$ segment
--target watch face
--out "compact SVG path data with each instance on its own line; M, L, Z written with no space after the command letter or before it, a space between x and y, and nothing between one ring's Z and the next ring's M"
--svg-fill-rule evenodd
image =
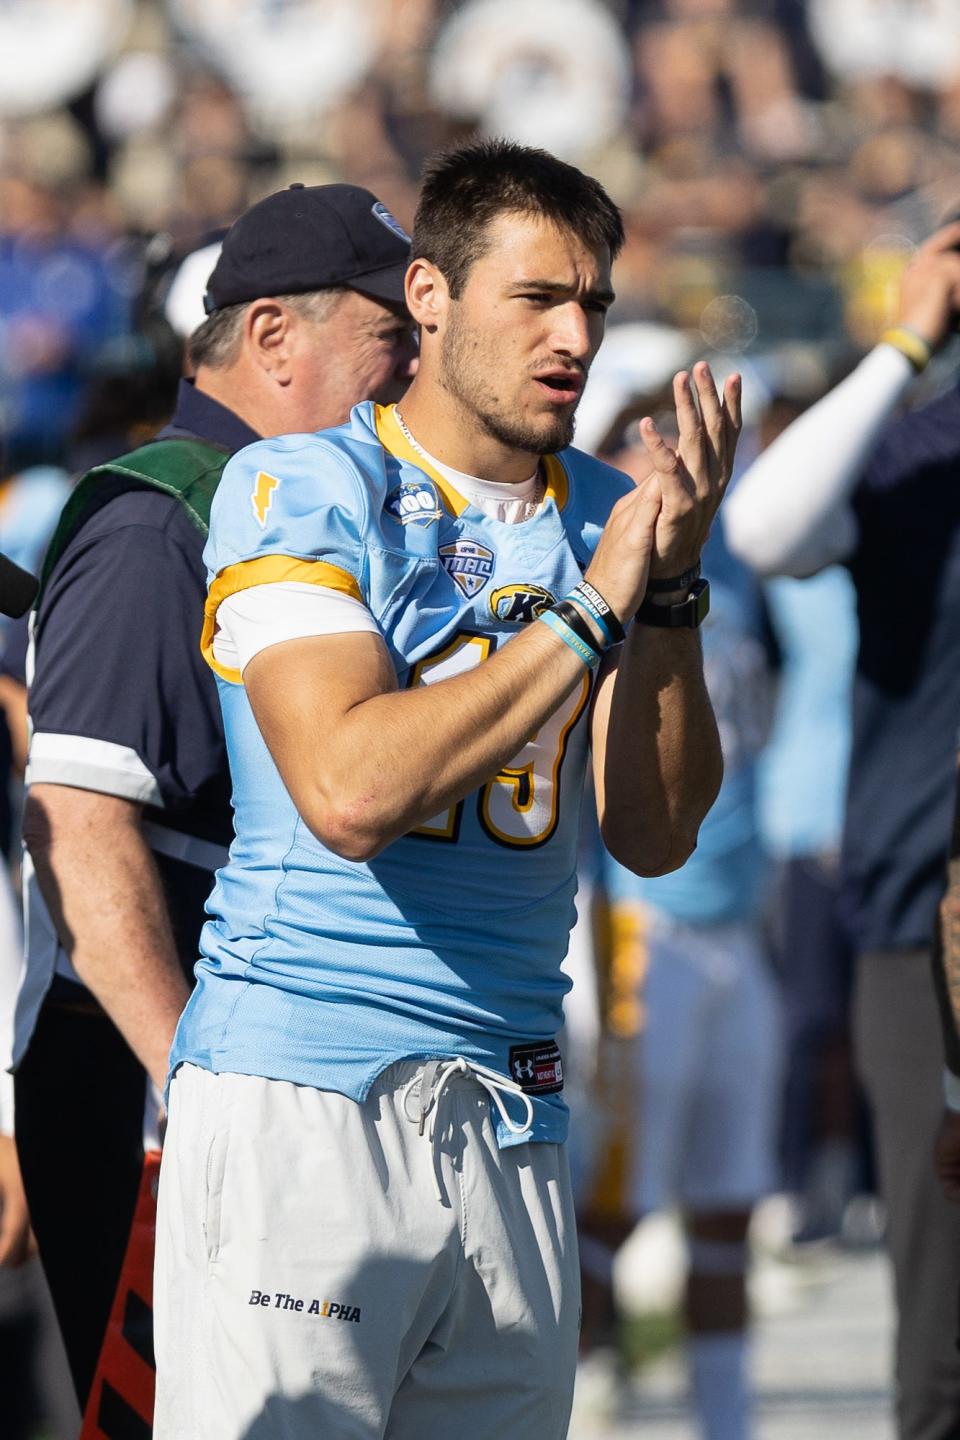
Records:
M689 622L691 628L699 627L708 615L710 608L710 593L709 582L705 579L699 579L694 584L685 604L691 608L691 618Z
M693 582L686 600L670 606L658 606L646 598L636 613L635 619L641 623L660 628L698 628L709 613L709 582L703 578Z

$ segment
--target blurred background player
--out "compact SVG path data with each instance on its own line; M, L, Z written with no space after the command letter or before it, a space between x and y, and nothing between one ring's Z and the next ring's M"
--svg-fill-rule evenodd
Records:
M627 1197L635 1218L679 1205L686 1232L688 1263L683 1310L692 1394L704 1440L746 1440L753 1432L747 1347L748 1232L753 1204L778 1187L776 1147L783 1051L779 998L761 923L770 878L756 811L756 762L769 728L772 693L761 593L754 576L727 553L718 524L703 554L718 598L703 632L705 673L724 751L724 781L690 861L671 877L641 881L606 857L599 872L609 912L610 963L615 975L624 970L624 956L639 958L644 973L636 976L643 1016L638 1037L640 1103L632 1111ZM636 479L648 472L650 461L637 435L607 454ZM663 413L663 394L638 400L635 412Z

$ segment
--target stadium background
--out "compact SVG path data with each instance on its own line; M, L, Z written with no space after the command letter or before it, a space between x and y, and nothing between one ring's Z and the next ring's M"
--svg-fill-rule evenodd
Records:
M470 0L7 0L0 9L0 434L15 461L60 458L86 375L129 328L143 237L166 232L179 250L198 244L252 200L289 182L345 179L370 186L409 224L420 165L429 150L478 128L546 146L599 175L626 212L629 239L618 269L615 321L656 319L700 332L707 348L745 353L755 363L789 340L799 384L812 384L810 366L842 364L846 348L868 346L881 329L891 283L909 250L957 200L960 135L960 6L950 0L914 5L896 0Z
M157 423L146 397L157 375L156 337L143 323L143 294L179 255L218 235L248 203L288 183L346 180L369 186L409 227L422 161L433 149L480 131L542 145L600 177L625 212L628 239L617 269L613 324L647 323L646 343L668 369L674 362L667 329L683 331L692 350L745 369L754 422L772 396L807 404L873 344L886 324L900 271L917 243L960 204L960 0L553 0L5 0L0 6L0 480L41 464L81 469L92 394L99 396L98 445L109 422L109 386L143 379L142 422ZM923 378L926 390L939 386L956 362L955 342ZM655 361L630 376L636 389L656 389L662 378ZM21 1350L8 1349L7 1377L17 1372Z

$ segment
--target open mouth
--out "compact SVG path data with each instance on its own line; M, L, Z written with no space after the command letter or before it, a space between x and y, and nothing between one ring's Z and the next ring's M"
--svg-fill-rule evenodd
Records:
M579 376L571 372L542 375L535 377L537 383L556 403L563 404L574 403L579 400L582 390L582 382Z

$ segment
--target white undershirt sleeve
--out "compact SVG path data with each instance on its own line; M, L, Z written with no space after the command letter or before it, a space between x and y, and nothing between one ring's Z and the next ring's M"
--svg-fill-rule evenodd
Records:
M852 554L859 534L850 501L879 433L915 373L908 359L891 345L880 344L871 351L850 375L784 430L741 477L721 509L726 540L732 552L760 574L804 577Z
M274 644L291 639L356 632L381 633L371 613L362 602L334 590L306 583L289 581L249 587L223 600L216 611L217 627L213 644L214 659L225 667L242 672L254 655Z

